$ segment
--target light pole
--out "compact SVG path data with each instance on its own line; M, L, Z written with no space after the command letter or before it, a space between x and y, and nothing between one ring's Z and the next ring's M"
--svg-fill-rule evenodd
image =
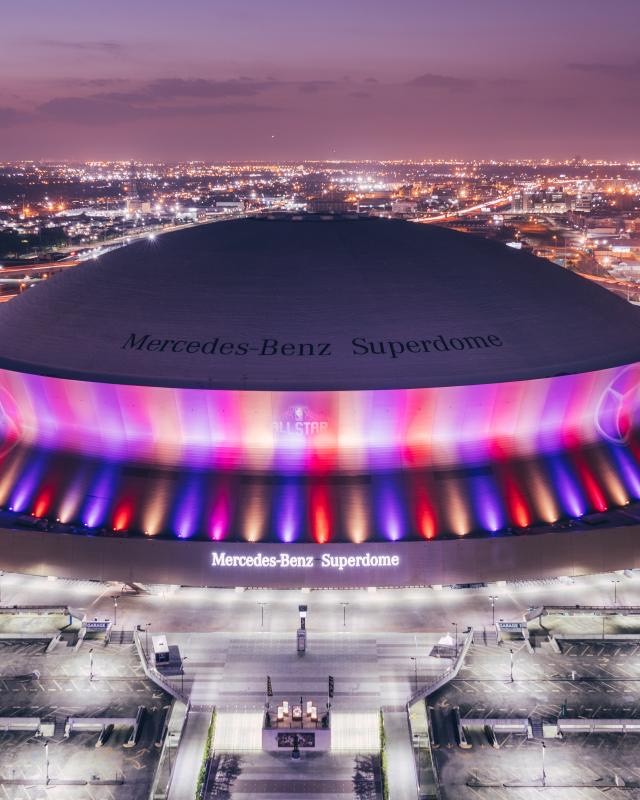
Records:
M545 745L544 741L541 742L542 750L542 786L546 786L546 782L545 761Z
M614 589L614 605L618 604L617 603L617 586L620 581L619 579L612 579L611 582L613 583Z
M261 613L261 622L260 627L264 629L264 607L269 604L266 602L258 602L259 607L260 605Z
M513 682L513 667L514 653L512 647L510 650L510 681Z
M90 682L92 681L94 676L93 669L93 649L92 647L89 651L89 678Z
M414 668L415 688L415 692L419 691L418 690L418 675L417 662L418 660L416 656L411 656L410 658L414 663Z
M495 626L495 602L498 598L498 596L492 595L490 595L489 598L491 602L492 614L492 626L496 627Z
M114 628L117 624L117 609L118 605L117 600L118 600L118 596L113 596L114 610Z
M147 662L148 664L149 662L149 656L148 637L149 629L151 626L151 622L147 622L145 625L145 651Z
M49 786L49 757L48 750L49 744L47 741L44 746L45 760L45 785Z
M182 658L181 667L181 694L184 695L184 662L189 659L186 656Z
M451 625L454 626L455 630L455 654L457 660L458 652L458 623L456 622L452 622Z
M346 627L346 609L349 604L349 602L345 601L341 601L341 604L343 608L343 627Z

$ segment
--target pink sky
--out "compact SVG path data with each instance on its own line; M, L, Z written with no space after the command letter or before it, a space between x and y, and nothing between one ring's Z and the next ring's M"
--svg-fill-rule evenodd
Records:
M626 160L640 159L640 60L637 43L640 18L639 0L542 0L528 4L500 0L436 2L429 0L327 0L317 3L288 0L183 0L179 3L113 0L108 4L33 0L5 9L0 37L0 159L28 158L267 159L568 157L575 155Z

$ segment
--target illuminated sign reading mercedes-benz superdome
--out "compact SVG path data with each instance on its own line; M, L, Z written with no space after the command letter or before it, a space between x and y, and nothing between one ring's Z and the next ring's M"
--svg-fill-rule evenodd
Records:
M317 562L321 568L329 568L341 571L351 568L398 567L400 563L400 555L372 554L368 552L356 555L334 554L330 552L324 552L316 558L312 555L300 555L293 553L281 552L276 555L264 555L259 552L254 555L233 555L216 551L211 554L211 563L212 567L237 568L251 567L256 568L303 569L312 569Z

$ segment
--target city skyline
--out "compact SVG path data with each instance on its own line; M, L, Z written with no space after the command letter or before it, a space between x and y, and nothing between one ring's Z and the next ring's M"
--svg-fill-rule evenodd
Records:
M482 4L456 3L446 9L432 2L364 3L357 0L344 8L331 0L318 9L302 8L286 0L270 4L185 2L178 11L143 0L131 8L116 0L106 13L73 1L60 8L38 0L27 8L16 8L4 23L0 112L0 143L4 159L210 159L223 160L459 158L464 159L569 158L575 155L623 161L638 158L640 64L633 35L640 20L638 4L622 0L615 6L596 0L516 8L498 0Z

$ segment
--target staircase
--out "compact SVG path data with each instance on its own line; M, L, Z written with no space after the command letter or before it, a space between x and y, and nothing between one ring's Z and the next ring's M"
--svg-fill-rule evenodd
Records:
M56 717L55 722L54 733L53 737L56 742L60 742L63 740L65 731L66 723L66 719L64 718Z
M134 642L134 634L133 630L113 630L112 628L110 639L110 644L127 645L132 645Z
M496 628L492 626L481 629L474 629L473 634L473 645L496 645L498 640Z
M543 739L543 727L542 718L538 716L531 716L529 721L531 726L532 736L535 739Z
M75 629L70 631L62 630L60 637L60 641L65 643L67 647L75 647L78 640L78 633Z

